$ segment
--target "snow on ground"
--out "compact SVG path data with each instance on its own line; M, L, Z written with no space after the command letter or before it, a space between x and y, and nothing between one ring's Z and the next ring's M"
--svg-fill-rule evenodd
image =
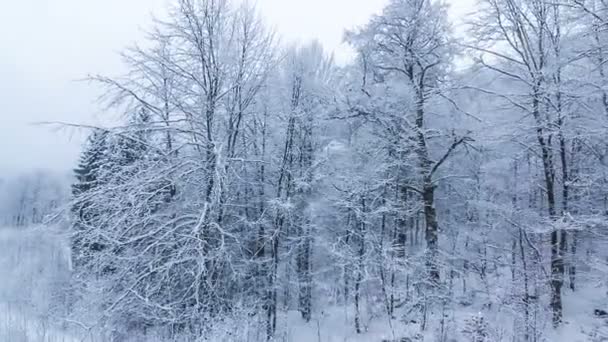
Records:
M58 288L65 282L69 264L69 258L64 240L58 232L51 229L38 229L34 228L22 229L0 228L0 342L74 342L79 340L70 337L62 330L60 320L52 316L54 301L61 292Z
M548 338L552 341L575 342L586 342L593 338L593 341L608 341L608 318L602 318L594 316L594 310L599 309L608 311L608 302L606 298L606 287L597 283L591 279L587 279L584 283L584 287L573 293L567 288L564 292L564 297L563 301L564 309L564 325L559 329L550 333Z
M44 318L38 318L30 312L18 304L4 304L0 306L0 341L7 342L81 342L81 339L70 337L68 333L59 328L52 319Z

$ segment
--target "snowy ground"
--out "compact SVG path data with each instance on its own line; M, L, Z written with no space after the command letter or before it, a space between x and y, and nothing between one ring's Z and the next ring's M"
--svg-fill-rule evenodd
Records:
M593 281L588 281L582 291L577 291L576 296L567 289L564 298L565 317L563 327L551 334L550 338L555 341L572 342L581 342L590 341L590 337L595 339L592 341L608 341L608 319L593 316L593 310L597 308L605 309L607 304L606 299L605 287L596 286Z
M70 337L69 333L56 326L55 321L44 318L38 318L30 312L24 309L19 305L3 304L0 308L0 341L13 342L76 342L81 340L74 337Z
M49 314L53 296L56 292L56 286L60 286L69 266L66 250L61 237L53 230L25 229L18 230L6 228L0 230L0 342L70 342L79 340L70 337L61 328L63 322Z

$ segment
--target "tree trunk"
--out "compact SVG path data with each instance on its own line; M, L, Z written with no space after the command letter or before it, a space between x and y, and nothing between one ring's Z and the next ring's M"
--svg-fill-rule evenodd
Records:
M299 248L297 261L299 282L299 309L302 317L306 322L310 322L312 311L312 280L310 264L311 244L311 239L309 229L304 230L304 242Z
M541 150L544 175L547 199L547 206L550 222L553 222L556 218L555 183L555 174L550 140L545 138L545 132L539 106L540 106L541 93L537 89L534 93L533 103L534 115L537 122L537 137ZM562 304L561 291L563 284L564 266L562 252L563 248L560 239L564 233L560 230L554 229L551 234L551 299L550 304L553 315L553 323L554 327L560 326L562 319L562 312L563 308Z
M426 225L426 231L425 238L427 246L426 266L428 271L430 282L435 286L439 284L440 276L439 267L437 263L438 255L438 233L439 229L436 214L436 210L434 206L434 196L435 188L431 181L430 177L425 177L423 189L423 197L424 213Z
M524 342L529 340L530 313L530 301L529 284L527 262L525 251L523 243L523 234L524 236L523 228L519 227L519 239L520 255L522 264L523 272L522 270L524 285L524 293L523 297L524 313Z
M361 324L361 314L360 310L361 292L361 285L363 280L364 268L364 262L366 250L365 246L366 232L366 228L365 217L361 217L357 223L356 223L359 227L358 232L359 242L360 244L358 252L358 257L357 274L355 284L355 316L354 320L355 325L355 329L358 334L362 333ZM361 197L361 209L362 213L366 213L366 205L365 198Z

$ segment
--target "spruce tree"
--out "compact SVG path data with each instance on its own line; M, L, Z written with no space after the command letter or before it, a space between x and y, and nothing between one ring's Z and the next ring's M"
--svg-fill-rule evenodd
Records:
M94 224L95 217L99 214L95 209L93 192L100 186L102 182L101 172L107 154L108 140L108 132L105 130L98 129L93 131L88 138L83 151L80 157L78 166L74 171L76 182L72 185L73 205L72 203L73 231L72 247L73 259L76 266L84 264L87 257L92 252L104 250L103 244L86 238L86 233Z
M83 152L80 157L79 163L77 167L74 171L76 178L76 183L72 185L72 192L73 196L77 197L89 191L98 185L99 177L99 171L107 149L108 131L97 129L89 137Z

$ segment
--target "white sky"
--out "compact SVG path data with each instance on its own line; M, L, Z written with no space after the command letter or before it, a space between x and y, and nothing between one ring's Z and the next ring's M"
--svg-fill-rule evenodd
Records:
M142 39L144 29L149 28L151 13L162 11L166 0L0 0L0 179L4 172L13 172L34 168L49 168L59 170L69 170L73 167L79 151L82 134L74 130L58 130L45 126L31 125L35 122L56 121L79 123L93 122L103 115L100 107L95 101L99 94L98 89L77 80L92 74L117 75L122 69L118 53L133 42ZM339 61L346 61L350 55L348 48L341 44L343 30L364 24L369 16L380 11L386 0L257 0L258 7L269 22L286 41L319 39L329 51L334 51ZM452 18L457 20L470 11L472 0L451 0Z

